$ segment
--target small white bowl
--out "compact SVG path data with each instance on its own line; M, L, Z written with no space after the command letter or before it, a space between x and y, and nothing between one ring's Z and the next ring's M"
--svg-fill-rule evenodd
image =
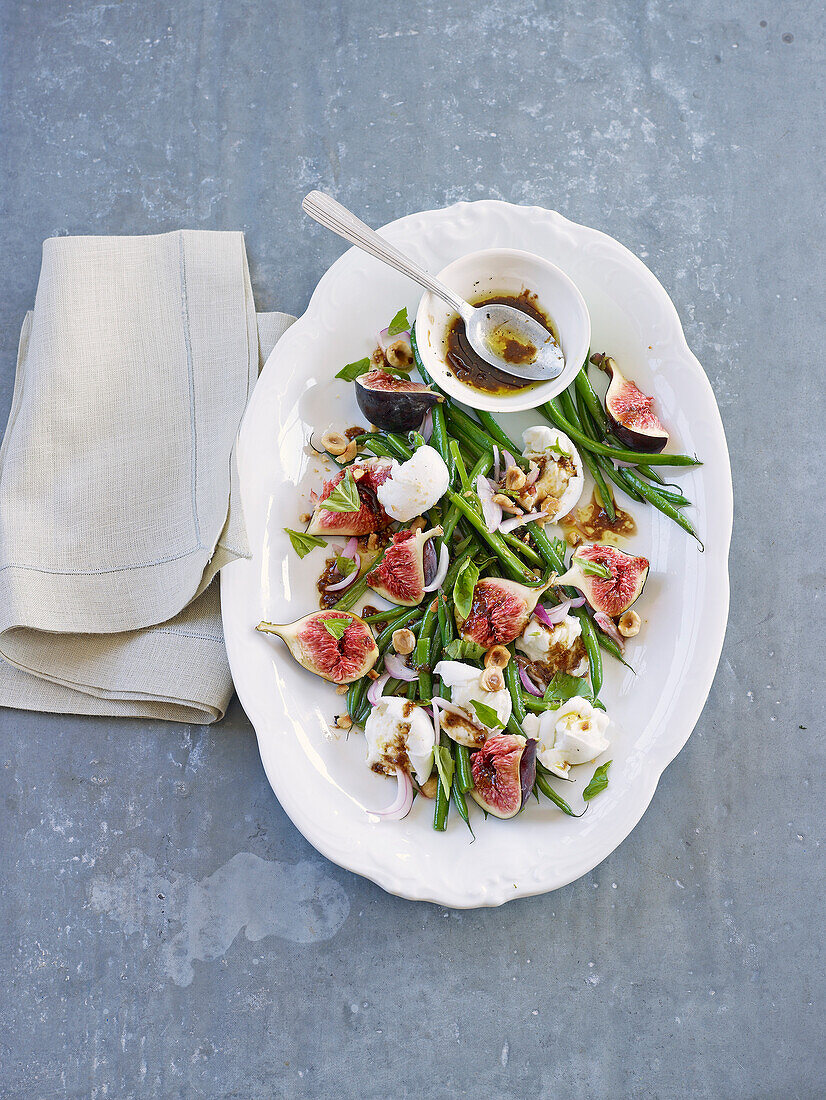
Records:
M584 362L590 345L591 331L590 317L583 297L571 279L552 263L534 254L521 250L498 248L473 252L457 259L438 273L438 279L473 304L486 295L517 295L526 289L536 295L537 304L549 317L556 327L565 361L564 371L555 379L512 394L485 393L459 381L445 363L445 348L448 326L456 314L439 298L428 291L421 299L416 316L417 344L424 364L436 383L450 396L473 408L489 411L512 412L534 408L556 396L569 386Z

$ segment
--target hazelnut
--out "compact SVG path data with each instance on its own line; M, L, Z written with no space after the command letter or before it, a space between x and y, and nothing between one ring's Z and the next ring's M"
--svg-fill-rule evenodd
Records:
M438 790L439 780L438 775L431 775L424 783L420 785L420 793L425 797L431 799L435 798Z
M485 668L491 668L502 669L507 665L510 659L510 652L505 646L499 645L494 645L487 651L484 661Z
M345 450L341 455L342 461L349 463L355 460L358 450L356 442L353 439L348 445Z
M328 429L323 434L321 438L321 443L324 449L332 455L336 456L343 455L352 445L343 433L334 431Z
M416 641L414 634L408 629L404 628L394 631L392 638L392 644L397 654L402 655L408 655L412 653L415 647Z
M341 695L346 694L350 686L346 684L341 684L336 687L336 694Z
M409 528L412 532L416 533L425 529L427 525L426 519L418 515L411 523Z
M407 372L413 367L414 359L410 345L406 340L399 339L390 344L385 350L385 357L389 366L395 369Z
M369 535L367 542L367 550L374 550L378 548L379 542L377 534L374 532Z
M480 678L480 683L483 689L490 692L494 692L503 690L505 686L504 679L500 668L491 666L485 669Z
M526 485L527 480L526 475L523 470L516 466L510 466L506 472L505 477L505 486L508 490L517 492L523 489Z
M511 498L500 493L493 494L492 501L501 506L503 511L513 514L521 514L522 510L520 506L515 503Z
M618 624L618 630L622 636L628 638L636 636L639 632L641 627L641 620L639 615L632 610L627 610L620 618Z
M337 716L336 724L339 729L348 730L352 727L353 723L349 715L345 713L345 714Z

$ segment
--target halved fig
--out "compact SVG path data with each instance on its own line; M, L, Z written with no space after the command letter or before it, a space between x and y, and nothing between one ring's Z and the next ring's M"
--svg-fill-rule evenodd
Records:
M550 586L550 582L536 587L528 587L513 581L496 578L484 578L476 584L469 614L464 621L456 620L462 639L476 642L487 649L494 645L507 645L522 633L542 593Z
M605 401L605 407L613 432L622 443L631 448L649 453L657 453L663 450L669 439L668 433L653 410L654 399L642 392L634 382L624 377L611 357L603 356L591 359L611 378Z
M555 585L572 585L581 591L592 608L611 617L617 617L630 607L642 592L649 570L649 560L640 556L634 556L607 544L597 543L578 547L575 551L568 570L563 576L555 580ZM605 569L611 574L607 577L601 575Z
M532 789L535 776L536 741L509 734L500 734L487 739L482 747L471 755L471 769L474 785L470 793L474 800L487 812L503 819L511 818L519 812ZM526 760L525 773L523 779L522 760Z
M404 606L416 606L425 596L424 586L427 582L424 557L425 550L434 536L442 534L442 528L438 526L425 531L402 530L393 535L393 539L380 563L367 575L366 580L369 587L389 601Z
M371 423L386 431L407 432L420 426L426 413L442 398L423 383L395 377L380 368L376 368L356 378L355 382L357 402L361 410Z
M278 635L287 645L292 655L304 668L336 684L346 684L358 679L373 668L379 653L370 626L355 614L342 611L327 610L311 613L290 624L275 624L263 621L255 628L261 632Z
M384 530L394 522L378 501L376 490L391 475L392 461L383 457L355 463L341 471L324 484L307 530L310 535L321 535L360 536ZM361 507L358 512L345 512L331 511L324 508L324 502L349 473L355 480Z

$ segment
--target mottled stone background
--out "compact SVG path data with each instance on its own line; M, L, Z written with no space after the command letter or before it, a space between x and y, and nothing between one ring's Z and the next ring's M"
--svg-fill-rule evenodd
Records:
M630 839L590 876L555 894L476 913L403 903L322 860L292 827L266 785L251 729L237 702L216 729L1 712L0 1095L22 1098L499 1097L815 1098L825 1096L823 942L824 756L822 666L824 41L823 5L805 0L579 0L272 2L2 0L0 11L2 219L0 407L9 409L18 327L36 289L41 239L56 233L144 233L180 227L245 228L259 306L299 312L341 243L299 215L301 195L320 184L377 224L411 211L484 195L545 205L616 236L645 260L670 292L718 397L733 456L736 502L732 615L719 674L697 731L663 778L653 804Z

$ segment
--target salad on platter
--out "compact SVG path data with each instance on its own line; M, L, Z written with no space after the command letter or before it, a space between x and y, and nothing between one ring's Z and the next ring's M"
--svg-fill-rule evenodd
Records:
M311 507L287 533L299 558L321 549L331 552L318 579L319 607L288 624L259 623L259 631L279 636L302 667L333 683L343 705L335 720L338 730L363 734L366 767L397 782L395 797L369 813L385 821L402 819L418 797L433 800L433 828L445 831L451 806L472 831L472 805L499 818L515 818L531 796L548 799L565 815L578 816L559 788L574 768L597 763L583 794L586 804L608 786L611 721L602 700L603 656L625 663L627 641L639 634L643 622L633 607L649 574L649 560L620 548L637 527L627 507L649 504L698 539L685 510L691 503L661 472L700 464L696 457L665 452L670 437L652 403L609 355L591 354L568 389L535 410L535 423L513 440L491 413L464 406L439 390L423 365L405 309L382 332L371 355L344 366L335 378L351 386L368 427L332 425L310 442L334 465L333 475L311 494ZM594 386L601 371L609 381L603 398Z

